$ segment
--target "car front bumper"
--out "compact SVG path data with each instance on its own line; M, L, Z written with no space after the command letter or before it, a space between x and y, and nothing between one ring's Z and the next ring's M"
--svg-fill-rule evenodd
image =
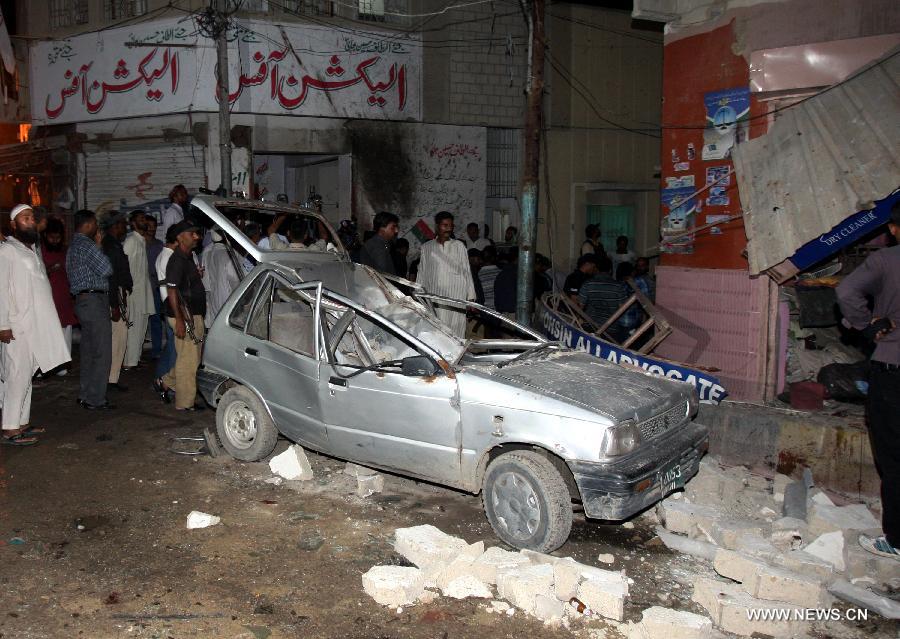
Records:
M683 487L687 480L698 472L700 460L708 448L708 432L707 427L692 421L684 427L649 443L635 454L610 462L595 462L572 461L568 462L581 496L586 516L590 518L609 520L623 520L657 502L670 493Z

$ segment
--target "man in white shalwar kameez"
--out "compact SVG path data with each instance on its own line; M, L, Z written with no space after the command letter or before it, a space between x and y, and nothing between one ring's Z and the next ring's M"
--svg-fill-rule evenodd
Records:
M71 360L53 300L51 287L42 261L33 248L39 237L33 211L29 205L17 205L10 214L13 235L0 245L0 356L0 404L2 408L2 443L12 445L29 445L37 441L28 431L40 433L39 429L29 429L33 374L38 370L49 371Z
M238 273L226 247L221 233L216 230L212 230L212 243L204 249L202 256L203 272L202 281L207 293L207 311L204 324L209 327L226 301L237 286L244 274L243 269Z
M475 300L476 296L467 250L465 243L451 238L454 227L454 218L449 212L439 212L435 218L436 232L437 238L422 245L417 282L430 293L465 301ZM444 308L438 306L435 310L438 317L457 337L464 338L466 330L466 314L462 309Z
M131 231L123 242L123 249L128 259L133 282L133 288L127 302L129 320L132 324L128 329L124 364L124 368L133 368L138 365L142 351L150 316L156 311L148 268L146 241L143 235L146 223L143 211L136 210L130 214Z

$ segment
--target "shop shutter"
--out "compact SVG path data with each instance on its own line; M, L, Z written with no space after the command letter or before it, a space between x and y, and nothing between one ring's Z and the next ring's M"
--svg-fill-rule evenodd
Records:
M167 143L113 148L91 152L90 146L86 150L85 164L86 178L86 208L95 209L105 204L124 210L149 202L167 198L172 186L183 183L191 194L196 193L199 187L206 186L206 175L203 146L189 144Z

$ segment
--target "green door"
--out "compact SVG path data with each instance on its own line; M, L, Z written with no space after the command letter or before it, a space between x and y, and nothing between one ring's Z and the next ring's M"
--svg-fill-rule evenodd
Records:
M633 251L634 244L634 207L625 205L587 205L587 224L597 224L601 232L601 241L607 253L611 254L615 252L615 239L621 235L626 236L629 240L629 246Z

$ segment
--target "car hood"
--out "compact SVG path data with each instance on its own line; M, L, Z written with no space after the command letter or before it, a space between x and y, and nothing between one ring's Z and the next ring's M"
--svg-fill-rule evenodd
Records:
M569 351L562 351L536 356L501 368L493 367L491 377L572 403L615 420L634 419L640 422L681 401L686 401L689 392L685 385L602 360L585 353Z

